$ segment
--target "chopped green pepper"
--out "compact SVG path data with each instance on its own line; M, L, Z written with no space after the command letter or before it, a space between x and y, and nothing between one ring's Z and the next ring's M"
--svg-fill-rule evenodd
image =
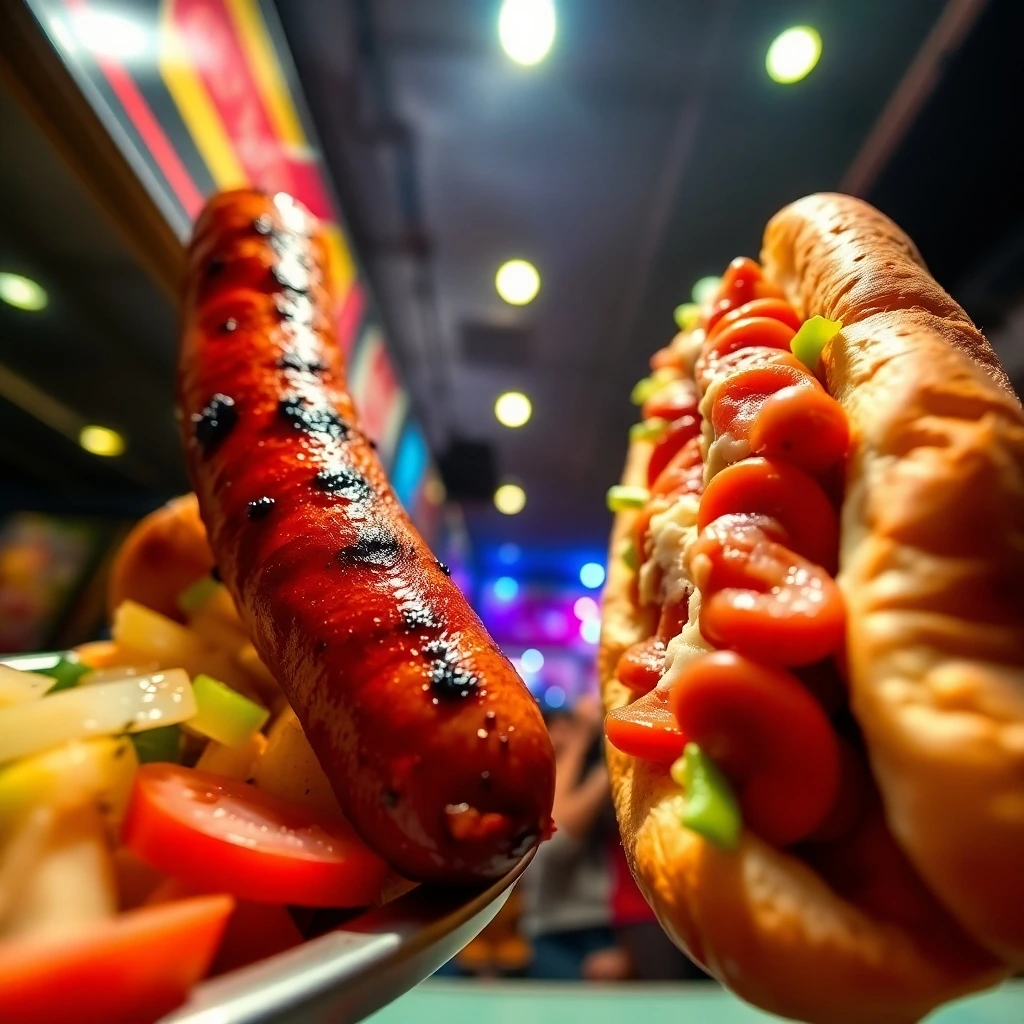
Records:
M655 371L649 376L643 378L634 385L630 395L630 400L634 405L641 406L656 393L677 377L677 373L669 368L662 368Z
M187 723L188 727L227 746L236 747L248 742L254 734L260 730L269 718L270 711L224 684L203 673L194 678L192 685L197 705L197 712Z
M690 302L677 306L674 311L674 319L679 329L683 331L690 331L694 329L699 325L701 313L700 308L696 303Z
M178 595L177 602L179 607L184 614L191 615L199 611L210 599L222 585L210 576L206 576L187 587Z
M92 671L90 667L81 663L75 654L70 653L61 657L59 661L52 667L44 669L31 670L37 673L55 679L55 683L47 693L51 695L63 690L75 687L83 676Z
M625 563L629 568L635 572L639 569L639 560L636 547L633 542L629 542L624 551L622 556Z
M664 434L670 424L667 420L656 417L652 417L630 426L629 437L631 442L640 440L649 441L655 441Z
M183 733L178 725L169 725L139 732L130 733L129 737L134 745L139 763L165 762L181 763Z
M793 354L812 371L816 371L822 353L826 344L841 330L843 325L841 321L832 321L817 315L805 321L791 340L790 347Z
M742 817L736 798L728 782L718 767L696 744L691 742L685 746L683 756L672 765L671 774L674 781L684 788L686 800L682 818L683 825L717 845L731 850L737 846L742 828Z
M608 489L606 497L606 503L609 510L613 512L617 512L629 509L640 509L646 504L649 498L649 491L645 488L637 486L615 485Z

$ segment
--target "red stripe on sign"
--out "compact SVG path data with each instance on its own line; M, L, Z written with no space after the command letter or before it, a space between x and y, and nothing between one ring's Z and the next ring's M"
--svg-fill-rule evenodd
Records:
M338 338L343 354L347 357L350 352L357 333L362 324L363 316L366 305L366 297L365 290L357 278L352 283L346 296L337 319L336 329Z
M203 197L144 97L127 71L113 58L93 52L92 56L158 167L190 218L195 218L203 204ZM92 13L85 0L65 0L65 5L79 17L88 17Z

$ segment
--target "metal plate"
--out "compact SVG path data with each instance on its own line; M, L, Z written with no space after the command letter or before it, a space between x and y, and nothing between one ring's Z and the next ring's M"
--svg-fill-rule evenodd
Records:
M420 886L382 907L371 909L336 928L295 948L245 968L209 980L197 986L186 1004L161 1020L159 1024L347 1024L357 1022L408 991L454 956L489 923L506 901L513 886L532 859L532 850L510 873L487 888L470 890L442 889ZM0 662L18 669L43 670L56 664L60 653L4 657Z

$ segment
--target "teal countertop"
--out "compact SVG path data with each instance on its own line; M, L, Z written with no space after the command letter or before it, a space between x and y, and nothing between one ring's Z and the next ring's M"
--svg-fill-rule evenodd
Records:
M472 981L427 981L367 1020L373 1024L561 1024L581 1021L590 1024L624 1024L638 1020L690 1021L694 1024L762 1024L780 1019L753 1009L716 986L699 983L655 986L516 983ZM1012 1024L1024 1021L1024 982L1012 982L992 991L945 1006L928 1017L927 1024Z

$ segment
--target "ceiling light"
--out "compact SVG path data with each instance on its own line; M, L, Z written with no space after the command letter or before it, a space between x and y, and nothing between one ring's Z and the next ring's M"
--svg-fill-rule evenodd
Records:
M530 262L520 259L513 259L503 264L496 273L495 286L502 299L513 305L525 305L531 302L539 292L540 284L540 277L536 268Z
M494 505L502 514L511 515L519 513L526 505L526 492L522 487L516 484L508 483L498 487L494 494Z
M706 276L699 279L694 285L692 291L692 300L699 306L703 306L711 302L718 291L721 284L721 278L717 276Z
M95 55L125 60L144 56L150 48L149 34L136 20L105 12L81 11L75 15L73 23L76 34L83 45Z
M40 311L48 305L48 297L46 292L38 283L31 279L18 274L6 272L0 272L0 300L16 308L26 311Z
M582 584L589 589L597 589L604 583L606 574L604 568L601 564L594 562L590 562L583 565L580 570L579 577Z
M588 618L580 622L579 630L580 636L586 643L595 645L599 643L601 630L601 623L599 619L595 618Z
M519 585L514 577L504 576L498 578L493 585L493 591L495 596L499 601L506 602L513 600L518 595Z
M556 34L556 17L553 0L505 0L500 11L498 23L499 38L505 51L510 58L520 64L529 66L539 63L551 49Z
M766 54L766 68L769 76L776 82L782 84L791 84L802 80L817 64L821 54L822 42L820 35L815 29L807 26L799 26L788 29L780 34L771 44Z
M115 457L123 454L125 447L124 437L116 431L109 428L97 425L87 425L80 430L79 437L79 443L81 447L92 454L105 457Z
M519 392L505 392L496 400L494 410L497 420L503 425L510 428L519 428L528 422L532 413L532 403L526 395Z
M522 667L526 672L533 673L539 672L544 667L544 656L538 649L530 648L523 651L520 660Z
M573 606L574 615L581 621L599 617L599 608L595 600L588 596L584 596L577 599Z

